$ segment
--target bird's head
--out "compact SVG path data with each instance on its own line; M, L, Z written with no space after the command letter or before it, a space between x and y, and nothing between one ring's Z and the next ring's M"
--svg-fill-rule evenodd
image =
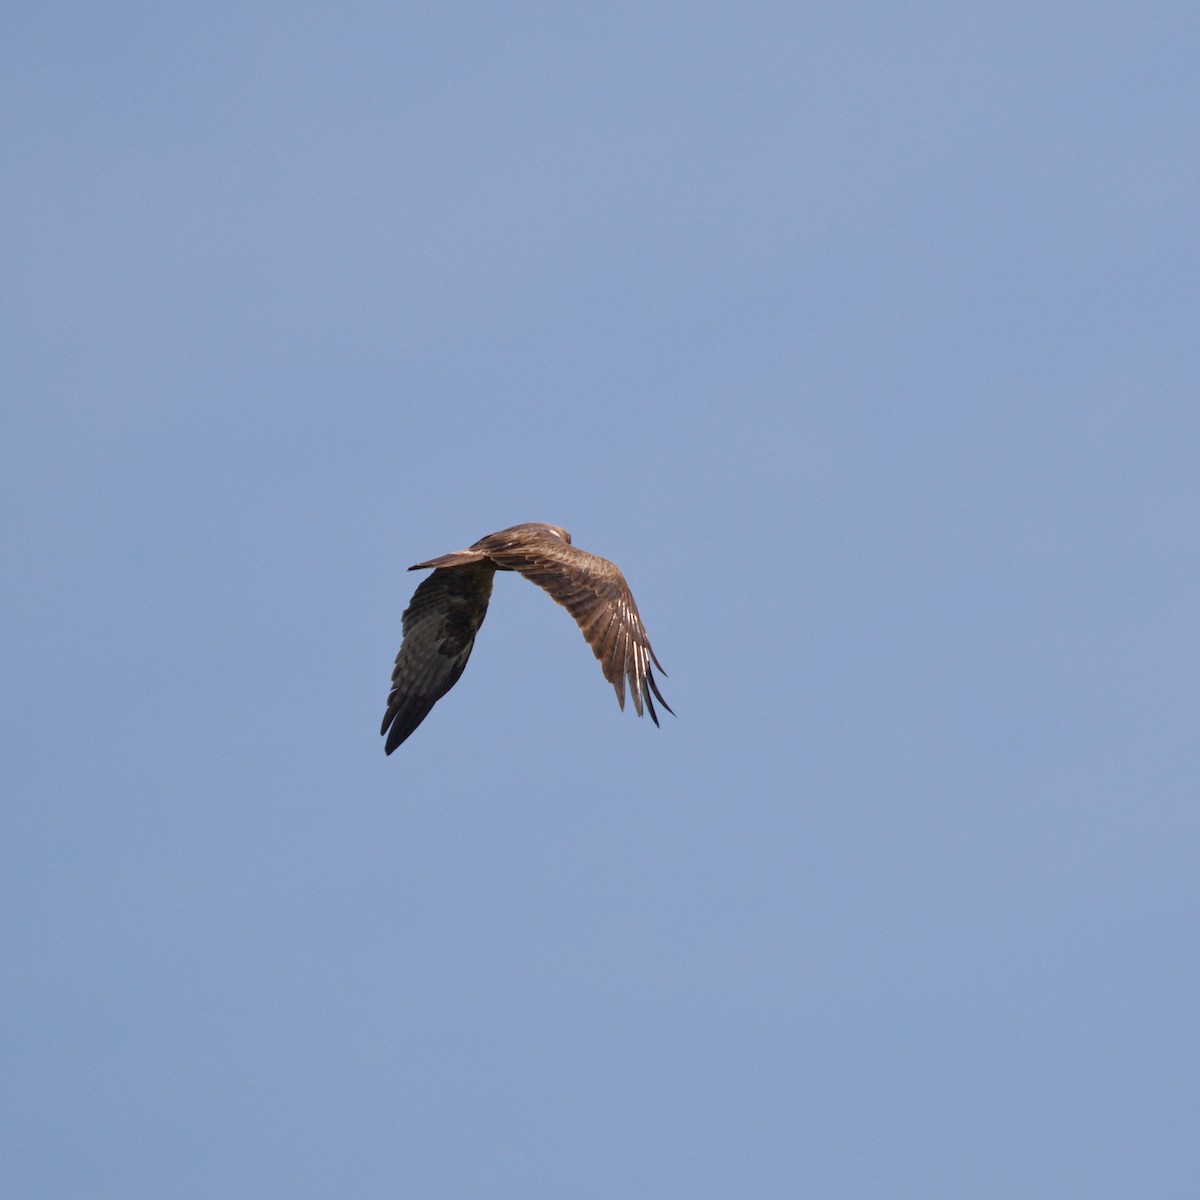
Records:
M570 533L562 527L543 522L527 522L501 530L482 539L471 548L506 547L510 548L548 537L560 540L568 544L572 543Z
M511 534L524 533L530 535L549 535L560 539L568 544L572 541L570 533L565 529L559 526L543 522L530 522L515 526L501 532L505 534Z

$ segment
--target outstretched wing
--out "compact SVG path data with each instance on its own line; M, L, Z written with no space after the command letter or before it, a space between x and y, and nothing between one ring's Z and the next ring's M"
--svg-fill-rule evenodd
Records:
M403 640L396 658L381 734L387 734L385 750L390 755L421 723L436 702L454 686L466 666L475 637L485 617L496 567L485 561L462 566L438 568L420 584L402 618Z
M638 715L642 715L644 705L655 725L659 723L652 698L656 698L668 712L672 712L658 689L651 664L663 670L652 649L629 586L616 564L581 550L549 532L529 531L516 527L477 541L474 548L483 550L498 568L515 570L544 589L574 617L616 693L620 707L624 709L626 680Z

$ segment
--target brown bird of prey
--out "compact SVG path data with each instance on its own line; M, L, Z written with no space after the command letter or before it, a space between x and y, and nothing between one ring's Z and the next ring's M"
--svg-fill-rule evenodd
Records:
M615 564L572 546L570 533L555 525L537 522L517 525L484 537L466 549L415 564L409 570L432 569L433 573L420 584L402 618L403 640L396 661L381 733L387 735L385 750L389 755L419 726L435 704L460 678L487 610L496 571L517 571L543 589L575 618L624 709L626 678L638 716L645 706L657 727L658 721L651 694L671 713L656 684L651 663L663 670L652 649L627 582Z

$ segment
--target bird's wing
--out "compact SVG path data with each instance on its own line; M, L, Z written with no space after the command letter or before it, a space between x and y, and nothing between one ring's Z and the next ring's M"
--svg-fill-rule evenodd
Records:
M391 754L419 725L439 699L455 685L466 666L477 632L485 618L496 568L488 561L472 561L468 565L438 568L420 584L402 618L403 638L396 660L381 734L387 734L386 753Z
M508 530L475 543L499 569L515 570L544 589L574 617L624 708L626 679L639 717L645 707L655 724L659 723L652 698L656 698L668 712L672 712L658 689L651 664L663 670L654 654L630 589L620 570L610 561L586 552L547 532L512 536Z

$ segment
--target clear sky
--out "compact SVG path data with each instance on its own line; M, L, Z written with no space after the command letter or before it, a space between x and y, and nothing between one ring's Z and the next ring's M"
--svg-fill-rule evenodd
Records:
M9 14L0 53L4 172L0 218L3 828L0 832L0 1193L29 1200L321 1200L328 1197L1191 1199L1200 1175L1200 552L1200 9L1147 4L39 4ZM664 728L621 712L570 617L520 577L502 576L465 678L391 759L377 734L415 562L526 519L553 521L625 569L667 676Z

